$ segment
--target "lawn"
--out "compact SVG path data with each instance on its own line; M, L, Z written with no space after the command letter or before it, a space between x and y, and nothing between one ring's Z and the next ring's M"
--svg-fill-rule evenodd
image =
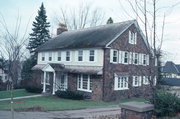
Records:
M30 93L28 92L24 89L17 89L13 91L13 97L19 97L23 96L36 95L34 93ZM10 91L0 91L0 99L9 98L10 98Z
M141 102L146 100L144 99L139 98L135 99L124 100L113 102L98 102L83 100L73 100L63 99L51 96L45 96L43 97L38 97L34 98L22 99L14 100L18 102L14 104L13 105L15 109L20 109L36 107L40 107L44 109L45 110L64 110L77 109L81 109L89 107L105 106L116 105L120 103L131 101L137 101ZM0 110L4 110L8 109L8 110L10 109L10 105L9 101L3 101L1 102L0 103Z

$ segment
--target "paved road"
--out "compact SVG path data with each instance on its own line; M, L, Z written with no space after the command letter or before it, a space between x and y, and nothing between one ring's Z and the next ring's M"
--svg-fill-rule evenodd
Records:
M12 99L23 99L28 98L37 97L44 96L41 94L37 95L33 95L20 97L15 97ZM12 100L10 99L12 98L7 98L3 99L0 99L0 101Z
M111 117L111 119L113 115L113 119L117 119L115 117L119 116L120 112L120 107L118 106L108 106L108 107L90 108L79 110L73 110L61 111L57 111L39 112L15 112L15 119L98 119L98 117L105 117ZM0 119L11 119L11 112L9 111L0 111Z

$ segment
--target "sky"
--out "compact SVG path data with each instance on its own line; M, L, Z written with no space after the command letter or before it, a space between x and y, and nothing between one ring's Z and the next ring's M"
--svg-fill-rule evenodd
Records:
M105 23L109 17L113 17L112 18L114 22L119 22L127 20L137 19L142 30L144 28L140 20L137 16L133 11L130 5L127 1L129 0L0 0L0 21L2 21L2 15L4 19L5 20L9 30L13 32L15 28L16 21L18 16L22 17L21 18L20 35L22 35L27 28L26 36L27 35L32 32L32 22L33 22L41 4L43 2L46 9L48 20L51 24L50 32L55 35L56 29L58 26L56 19L60 13L61 8L65 9L78 8L81 3L85 3L92 4L93 8L97 8L101 10L104 14L103 20L104 18L104 25ZM163 61L172 61L176 63L180 64L180 51L179 53L180 47L180 4L180 0L158 0L157 6L158 10L157 15L157 35L159 39L161 35L162 25L163 19L165 13L165 19L164 38L162 47L163 55ZM146 0L148 1L147 6L148 10L152 12L152 6L150 6L152 2L152 0ZM150 28L151 26L152 21L150 19L149 26ZM0 27L0 31L2 31L3 30L1 26ZM150 14L148 17L151 18ZM150 35L150 30L149 33Z

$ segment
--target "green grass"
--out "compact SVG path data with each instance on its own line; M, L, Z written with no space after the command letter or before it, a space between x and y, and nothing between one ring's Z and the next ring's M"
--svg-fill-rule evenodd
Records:
M17 101L22 101L25 103L17 103L13 104L15 110L16 109L22 109L34 107L40 107L46 110L64 110L77 109L81 109L89 107L105 106L116 105L120 103L131 101L135 101L142 102L146 100L144 99L139 98L135 99L124 100L113 102L98 102L83 100L75 100L63 99L55 97L47 96L49 97L40 97L24 99L14 100ZM9 101L3 101L1 102L0 103L0 110L8 110L10 109L10 105Z
M36 95L34 93L30 93L28 92L24 89L17 89L13 91L13 97L19 97L23 96ZM10 98L10 91L0 91L0 99L9 98Z

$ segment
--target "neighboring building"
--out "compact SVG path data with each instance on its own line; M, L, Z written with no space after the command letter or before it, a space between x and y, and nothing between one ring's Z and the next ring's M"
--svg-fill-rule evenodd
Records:
M180 65L177 65L175 64L171 61L167 61L165 65L165 66L162 67L162 74L163 78L180 78Z
M87 97L93 100L100 101L111 101L130 98L135 97L142 97L151 95L150 83L152 84L149 79L152 79L154 84L152 85L156 85L156 72L157 70L153 63L151 53L148 42L145 39L142 32L139 27L137 22L133 20L117 23L100 26L77 30L67 31L66 27L61 27L57 30L60 34L56 37L51 39L37 49L38 55L38 59L37 64L31 69L34 70L34 77L38 82L42 84L43 88L43 92L49 92L53 94L58 90L64 90L77 91L84 94Z
M4 83L8 80L8 76L7 71L0 67L0 80Z

